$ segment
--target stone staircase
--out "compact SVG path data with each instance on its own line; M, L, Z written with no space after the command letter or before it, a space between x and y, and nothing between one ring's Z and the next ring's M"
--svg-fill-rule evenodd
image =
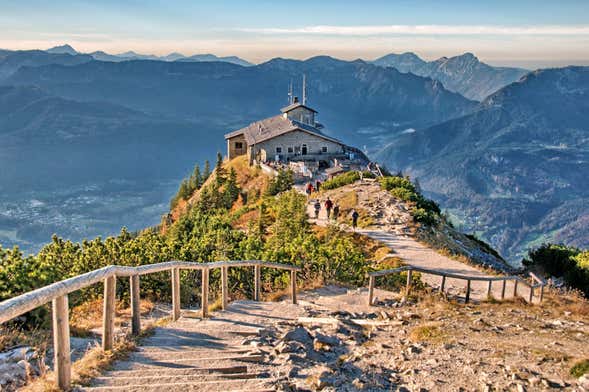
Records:
M206 319L183 317L163 327L156 328L152 336L143 340L138 350L130 354L126 360L116 362L111 370L94 379L90 386L77 389L83 391L262 391L272 391L276 378L272 374L272 366L267 360L267 353L257 348L257 342L264 337L265 328L277 322L295 320L301 310L297 306L286 302L266 302L238 301L231 304L226 311L216 312L214 317Z

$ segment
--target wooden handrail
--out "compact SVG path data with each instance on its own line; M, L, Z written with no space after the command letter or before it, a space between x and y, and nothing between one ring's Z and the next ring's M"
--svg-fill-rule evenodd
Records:
M116 286L116 277L130 277L132 334L140 333L139 290L140 276L165 271L171 271L172 293L172 319L177 320L180 316L180 282L179 271L183 269L202 270L202 293L201 304L203 318L208 315L209 280L209 271L219 267L222 271L222 300L224 310L228 301L227 278L227 270L231 267L254 267L254 299L259 301L261 267L290 270L292 303L296 304L296 274L302 268L291 265L255 260L222 261L203 263L180 261L172 261L134 267L112 265L67 279L0 302L0 324L11 320L48 302L52 302L53 329L55 360L55 371L58 387L64 391L71 388L71 369L69 323L68 294L100 282L104 281L104 301L102 347L105 351L113 348Z
M245 261L221 261L205 263L174 261L132 267L112 265L57 282L4 301L0 303L0 324L6 322L45 304L59 297L90 286L112 276L121 277L128 277L136 275L145 275L170 270L174 268L185 269L194 269L201 270L205 268L211 269L225 267L252 267L258 265L264 267L296 271L301 271L300 267L284 264L254 260Z
M399 273L407 271L408 273L406 289L406 295L408 295L411 287L411 275L412 271L439 276L442 277L441 291L444 291L445 282L447 278L461 279L467 281L466 290L465 302L468 302L470 298L471 281L484 281L488 282L487 294L490 294L492 282L499 281L503 282L501 298L503 299L505 295L505 291L506 281L514 280L514 296L517 296L517 287L518 283L525 285L529 288L530 292L527 302L532 303L535 288L541 287L541 291L539 299L541 303L543 299L544 287L547 283L532 272L528 273L532 279L537 282L534 284L529 284L526 280L519 276L491 276L469 275L459 274L424 268L410 265L406 265L398 268L368 272L369 278L368 305L373 305L374 290L376 283L376 277Z

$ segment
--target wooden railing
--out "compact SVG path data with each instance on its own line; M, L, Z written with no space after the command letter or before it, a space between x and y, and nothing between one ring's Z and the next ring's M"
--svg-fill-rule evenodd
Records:
M296 266L255 260L248 261L224 261L205 263L174 261L135 267L109 266L55 283L4 301L0 303L0 323L4 323L51 301L52 305L52 323L55 358L55 371L58 387L63 390L68 390L71 386L71 367L69 321L68 294L103 281L104 285L102 350L112 350L114 342L115 302L116 294L116 279L122 277L130 277L130 295L132 334L140 333L140 276L165 271L171 271L172 301L172 319L177 320L180 316L180 269L201 270L202 276L202 295L201 299L202 317L208 317L209 271L216 268L221 268L221 283L222 309L226 309L228 302L228 269L232 267L254 267L254 290L253 297L257 302L260 298L261 278L261 267L289 270L292 302L296 304L296 273L302 269Z
M530 278L537 283L531 284L519 276L473 276L451 273L432 269L428 269L409 265L393 269L369 272L369 277L368 304L373 306L374 292L377 277L404 272L407 272L407 278L405 291L405 295L409 295L412 284L412 273L413 271L442 277L441 284L439 290L443 293L445 289L446 279L449 278L457 279L466 281L465 296L465 303L470 302L471 286L471 281L484 281L488 282L487 289L487 297L491 296L492 292L492 282L502 282L501 291L501 300L505 299L506 287L508 281L513 281L513 297L517 297L519 284L529 287L529 294L527 298L528 303L532 303L535 289L540 287L539 302L542 302L544 294L544 289L546 282L533 273L529 273Z

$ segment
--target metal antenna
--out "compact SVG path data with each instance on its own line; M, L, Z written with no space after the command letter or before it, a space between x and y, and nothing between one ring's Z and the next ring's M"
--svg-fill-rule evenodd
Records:
M288 103L289 105L293 103L293 86L292 79L291 79L289 84L288 97Z
M303 94L302 101L303 105L306 105L307 96L306 91L306 74L303 74L303 87L302 96Z

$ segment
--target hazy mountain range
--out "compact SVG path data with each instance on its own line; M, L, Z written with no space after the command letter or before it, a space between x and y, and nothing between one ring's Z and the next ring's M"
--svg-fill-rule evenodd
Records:
M517 68L499 67L494 67L479 61L471 52L449 58L445 57L429 62L423 60L413 53L409 52L401 54L389 54L372 62L377 65L393 67L404 73L410 73L438 80L443 83L445 87L451 91L457 92L470 99L481 101L492 93L505 86L518 80L529 71Z
M580 178L587 175L586 68L578 67L541 71L519 78L524 71L511 69L511 85L505 69L487 66L469 54L437 62L442 76L419 76L412 70L430 65L412 54L395 56L395 67L363 61L344 61L322 56L302 61L277 58L259 65L243 66L226 61L184 61L180 54L171 54L161 59L132 59L135 53L121 54L122 61L98 61L95 54L80 54L67 45L46 51L0 51L0 168L0 244L19 244L33 251L54 232L76 239L115 232L125 223L135 230L158 222L181 177L190 172L192 164L214 159L215 152L224 150L223 133L276 113L287 103L287 87L291 80L298 95L303 74L307 75L309 104L319 110L319 119L326 127L326 132L364 149L394 170L404 170L418 177L423 188L441 202L467 230L475 230L513 260L527 247L548 239L586 246L589 235L581 227L588 221L586 197ZM499 90L479 104L448 88L461 80L472 91Z
M199 54L187 56L179 53L173 53L163 56L159 56L148 54L141 54L131 51L118 54L109 54L103 51L96 51L88 54L93 59L101 61L119 62L123 61L138 60L174 61L197 62L205 62L218 61L227 62L243 66L251 66L253 64L236 56L219 57L212 54ZM73 56L82 54L66 43L65 45L54 47L47 50L48 53L59 54L68 54Z
M589 247L589 189L585 184L589 171L589 67L571 67L541 70L528 74L519 81L504 88L484 100L473 113L409 134L404 134L392 140L386 148L378 154L378 158L419 178L421 185L455 215L458 220L493 243L502 254L517 259L529 246L536 246L545 241L561 242L585 248Z
M101 62L84 55L25 51L3 53L0 62L0 102L2 106L0 117L0 204L0 243L7 245L18 244L27 250L35 250L55 232L74 240L117 232L123 224L133 230L158 223L181 178L189 173L195 163L202 164L205 159L213 161L217 151L225 151L223 134L260 118L275 115L287 102L288 83L292 79L299 94L302 74L307 73L310 104L320 110L320 119L327 127L327 131L352 143L377 149L389 135L401 132L409 127L424 127L468 113L477 104L445 89L439 82L362 62L347 62L325 57L301 61L278 59L256 66L245 67L225 62L196 62L137 60L118 62Z

